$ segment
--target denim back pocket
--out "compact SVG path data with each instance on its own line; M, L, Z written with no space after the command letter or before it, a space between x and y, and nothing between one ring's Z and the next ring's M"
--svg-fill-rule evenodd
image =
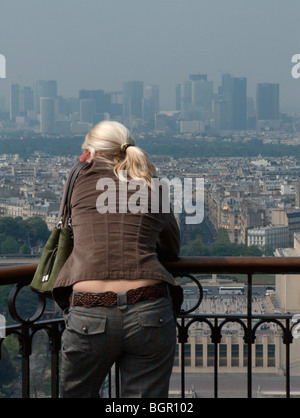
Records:
M166 346L170 347L174 344L174 340L176 340L176 324L174 318L173 307L169 304L161 307L156 306L155 308L146 310L142 310L138 312L140 328L143 344L146 350L165 350Z
M102 316L90 314L90 312L79 308L70 308L69 312L65 316L65 322L66 326L64 340L69 346L72 345L83 351L90 350L94 351L100 349L100 346L106 345L104 336L105 332L107 319L105 315Z

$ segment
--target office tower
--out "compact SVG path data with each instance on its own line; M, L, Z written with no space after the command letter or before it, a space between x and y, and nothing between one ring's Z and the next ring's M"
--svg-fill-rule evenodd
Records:
M202 74L190 74L188 79L192 81L191 88L191 101L193 106L196 107L201 108L201 110L205 110L210 111L212 110L213 90L213 82L207 80L207 74Z
M80 102L78 98L64 98L62 102L62 109L61 113L67 116L69 116L75 114L80 113Z
M55 132L55 99L52 97L41 97L40 100L40 114L41 132L45 134L54 134Z
M37 113L40 113L40 106L41 100L40 102L41 97L49 97L56 98L57 96L57 82L54 80L44 81L46 80L40 80L36 82L35 99L35 109Z
M133 118L142 119L142 101L144 93L144 86L143 82L139 81L132 81L123 83L123 118Z
M191 97L192 105L200 108L203 110L210 111L212 110L213 90L213 83L212 81L208 81L204 79L198 78L200 79L193 79L191 89L192 87L191 93Z
M95 90L89 90L83 89L79 91L79 100L83 99L87 99L94 100L96 105L96 109L95 113L100 114L106 113L104 112L110 113L111 97L109 93L105 93L104 90L99 89Z
M279 84L265 83L257 84L256 107L257 117L257 121L262 120L279 120L280 117L279 112Z
M231 129L231 109L232 87L232 78L231 74L225 73L222 76L222 82L218 89L218 99L214 100L214 104L215 122L217 127L222 130L223 129Z
M33 89L29 86L25 86L21 91L21 102L20 107L21 105L21 111L25 113L25 114L29 111L33 110L34 108L34 93Z
M217 131L230 129L230 116L228 102L225 100L220 100L214 100L213 103L213 108L215 124L215 128Z
M192 82L193 81L189 80L181 83L181 94L180 92L181 98L181 111L184 113L191 109L192 101Z
M117 92L110 92L110 114L111 118L116 119L116 118L119 119L122 117L123 111L123 92L115 91Z
M15 117L19 115L20 109L20 88L19 84L11 84L10 89L10 118L11 120L15 120Z
M142 117L143 121L149 122L153 122L154 123L155 118L155 114L159 112L159 86L157 85L145 85L144 97L142 100Z
M179 83L180 84L176 84L175 91L175 109L179 111L181 110L181 84Z
M198 73L200 74L190 74L189 76L189 80L196 81L202 80L203 81L207 81L207 76L206 74L202 74Z
M94 116L97 112L96 111L96 101L92 99L81 99L80 102L80 122L83 122L94 123Z
M220 88L219 89L219 95L223 96L222 97L222 99L230 98L231 97L232 87L232 79L231 74L225 73L223 74L222 75L222 84Z
M185 120L205 120L207 116L207 112L212 112L213 90L213 82L207 80L207 74L190 74L188 80L176 85L176 110L181 110L182 116Z
M247 127L247 78L232 78L231 99L231 128L234 130L245 130Z

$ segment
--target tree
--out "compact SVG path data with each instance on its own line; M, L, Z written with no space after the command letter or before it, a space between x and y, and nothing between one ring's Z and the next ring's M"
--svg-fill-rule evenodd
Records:
M228 231L224 228L219 228L217 232L216 241L214 241L218 244L222 244L229 245L231 244L228 234Z
M39 241L46 242L49 237L50 233L46 223L40 217L36 216L28 219L24 221L27 228L27 231L31 245L36 245Z
M24 236L23 220L19 217L15 218L11 217L2 217L4 218L0 218L0 226L1 234L8 235L16 239L17 240L20 238Z
M200 233L186 245L182 246L181 251L181 256L261 256L262 254L259 248L255 246L247 247L246 245L242 244L237 245L230 242L227 230L223 228L220 228L217 233L216 239L214 243L210 245L205 245L203 239L203 235L199 229L198 233Z
M19 245L16 240L12 237L10 236L6 236L6 237L0 244L0 253L5 254L18 254L19 252Z
M201 237L197 237L197 238L191 241L186 245L182 247L181 252L181 256L209 256L210 254L209 247L205 246L205 245L202 238Z
M21 254L31 254L31 252L30 248L27 243L24 243L21 248L20 251Z
M1 348L1 358L0 379L0 392L4 391L3 390L3 386L9 384L16 376L16 369L11 362L6 348L4 344Z

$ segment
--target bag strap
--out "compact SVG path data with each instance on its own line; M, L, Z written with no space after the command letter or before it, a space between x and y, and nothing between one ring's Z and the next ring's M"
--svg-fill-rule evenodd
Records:
M88 164L89 163L83 162L77 162L71 169L69 174L65 185L64 192L62 200L60 207L58 219L58 226L65 224L65 223L67 219L69 223L69 220L71 216L71 196L75 181L78 175L82 168Z

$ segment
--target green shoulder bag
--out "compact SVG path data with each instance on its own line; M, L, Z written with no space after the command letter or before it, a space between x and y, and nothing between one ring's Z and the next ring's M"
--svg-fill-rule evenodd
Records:
M52 290L59 273L61 269L73 250L73 237L71 219L71 197L74 184L77 177L80 171L87 163L83 162L79 162L74 165L69 174L65 187L64 194L60 208L59 215L59 222L53 230L43 250L39 263L32 281L30 285L31 289L37 293L41 293L48 297L52 297Z

